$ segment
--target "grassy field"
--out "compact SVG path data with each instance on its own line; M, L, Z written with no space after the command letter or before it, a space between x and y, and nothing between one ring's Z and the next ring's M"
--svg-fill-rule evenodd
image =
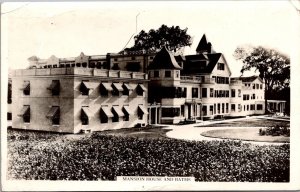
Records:
M288 121L283 121L264 119L242 119L244 120L240 120L229 122L217 123L217 122L213 124L200 126L198 127L268 127L277 125L284 126L290 126L290 122Z
M244 128L240 129L222 129L212 130L205 132L201 133L202 136L217 138L230 139L237 139L249 141L269 142L280 142L289 143L290 141L290 137L282 136L260 136L259 133L259 128L248 128L242 129Z
M259 182L289 182L289 145L271 146L260 146L234 141L204 141L198 142L184 141L166 138L164 135L165 130L158 128L146 129L108 131L76 136L60 134L54 134L30 131L22 131L8 130L8 173L7 177L10 179L41 180L115 180L117 176L194 176L196 181L223 181L230 182L234 181Z

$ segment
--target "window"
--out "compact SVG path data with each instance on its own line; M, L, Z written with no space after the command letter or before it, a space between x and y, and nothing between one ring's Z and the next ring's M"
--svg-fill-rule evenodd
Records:
M226 104L226 113L228 113L228 108L229 104L227 102Z
M210 115L213 115L213 105L210 105Z
M249 111L249 105L247 105L247 111Z
M81 67L81 63L76 63L76 67Z
M53 65L53 68L57 68L57 65Z
M248 94L244 94L243 96L243 100L249 100L249 95Z
M65 66L65 64L60 64L60 68L64 68Z
M108 92L113 90L113 89L110 83L104 82L103 81L100 85L100 92L101 96L108 96Z
M119 64L118 63L114 63L112 67L113 70L119 70L120 68L119 69Z
M214 89L212 88L210 88L210 97L214 97Z
M85 62L83 62L82 65L82 67L87 67L87 63Z
M235 112L235 104L231 104L231 111L234 112Z
M224 113L224 103L222 103L222 113Z
M131 57L131 60L135 60L136 58L135 57Z
M114 61L118 61L118 58L114 58Z
M132 86L127 83L123 83L122 87L123 89L123 95L127 95L128 96L131 90L132 91L133 90Z
M176 117L180 116L180 108L162 108L162 117Z
M214 114L216 114L216 104L214 104Z
M198 88L192 88L192 98L198 98Z
M141 68L140 63L141 62L128 62L127 61L126 68L128 71L139 72Z
M244 111L246 111L246 106L244 104Z
M142 84L138 84L138 86L136 88L136 92L138 96L143 96L143 93L147 90L145 86Z
M71 67L75 67L75 66L74 62L72 65L71 63Z
M49 88L48 86L48 90L51 90L52 94L52 96L58 96L60 92L60 84L59 80L52 80L52 82L50 86Z
M89 110L88 106L83 106L81 110L81 119L82 125L88 125L89 123L89 116L91 116L91 112Z
M49 119L51 119L52 123L52 125L59 125L60 123L60 110L59 106L52 106L47 115L45 116Z
M30 123L30 106L28 105L24 105L19 114L17 115L23 118L24 123Z
M97 70L98 69L101 69L103 65L102 64L102 63L98 61L96 65Z
M122 86L122 84L118 83L113 83L112 86L113 90L112 91L112 95L116 96L120 96L118 95L124 91L124 90Z
M204 105L203 104L202 109L203 116L207 116L207 107L208 106Z
M114 116L111 111L108 107L109 106L101 106L100 113L100 122L103 123L108 123L108 119L113 117Z
M176 78L179 78L179 71L176 71Z
M139 105L138 108L138 119L141 120L143 119L143 115L147 115L148 113L148 111L141 105Z
M90 90L94 90L97 86L99 84L95 83L86 81L88 80L83 80L81 83L80 87L80 91L82 95L89 95L90 91Z
M256 84L256 89L259 89L259 84Z
M23 95L30 95L30 81L24 81L23 85L21 89L23 90Z
M113 106L112 109L113 117L112 118L112 122L119 122L119 118L124 117L124 114L121 109L117 106Z
M220 114L220 103L217 104L218 108L218 114Z
M227 76L225 79L225 84L229 84L229 78Z
M223 63L218 63L217 68L219 70L224 70L225 66Z
M232 89L231 92L231 97L235 97L235 89Z
M95 68L95 62L89 62L88 67L91 68Z
M123 121L129 121L130 116L132 113L129 108L129 106L123 106L122 110L124 114Z
M167 78L171 77L171 71L165 71L165 77Z
M250 105L250 110L255 110L255 105L253 104Z
M12 120L12 113L11 112L7 112L7 120Z
M262 84L260 84L260 89L262 89Z
M225 93L225 97L229 97L229 90L226 90Z
M263 105L261 104L257 104L257 110L263 110Z
M202 88L202 98L206 98L207 96L207 88Z
M253 84L252 88L255 89L255 84Z
M241 91L242 90L238 89L238 97L241 97Z
M243 105L239 104L238 105L239 112L242 111L242 106Z
M70 66L70 64L66 64L66 67L69 68Z
M159 77L159 71L154 71L154 76L155 78Z
M253 94L252 97L252 99L255 99L255 94Z

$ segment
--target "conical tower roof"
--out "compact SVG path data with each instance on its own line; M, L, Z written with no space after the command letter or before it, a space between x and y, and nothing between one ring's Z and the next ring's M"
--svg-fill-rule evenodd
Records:
M165 47L163 47L156 55L153 60L153 62L149 65L148 69L182 69L177 62L173 54Z
M208 43L207 40L206 35L204 34L201 39L196 49L197 53L198 52L202 50L206 50L207 48Z

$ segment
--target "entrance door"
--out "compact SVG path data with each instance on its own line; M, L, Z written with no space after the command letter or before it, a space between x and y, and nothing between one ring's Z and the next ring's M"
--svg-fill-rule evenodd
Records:
M150 108L151 117L150 122L151 120L151 124L156 124L156 113L155 108Z

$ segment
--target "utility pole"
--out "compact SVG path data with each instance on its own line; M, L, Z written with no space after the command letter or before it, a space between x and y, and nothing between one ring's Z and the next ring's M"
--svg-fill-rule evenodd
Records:
M138 22L138 16L140 15L140 11L136 16L136 32L137 34Z

